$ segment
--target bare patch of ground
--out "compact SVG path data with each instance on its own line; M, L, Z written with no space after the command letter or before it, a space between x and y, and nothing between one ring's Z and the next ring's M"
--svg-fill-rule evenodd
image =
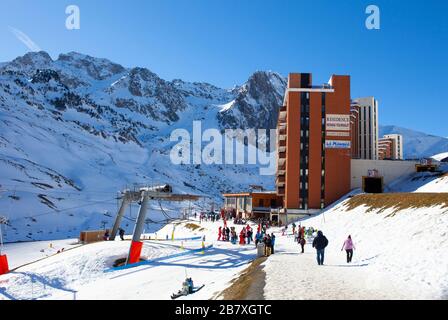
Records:
M200 226L194 223L187 223L186 225L185 223L185 228L189 229L193 231L195 231L197 229L201 228L200 230L199 231L202 229L204 229L200 227L202 226Z
M385 193L381 194L363 194L357 195L349 199L344 203L348 210L351 210L363 205L368 207L367 213L377 209L379 213L387 209L393 208L394 210L393 214L400 210L412 208L426 208L439 205L448 209L448 193Z
M262 257L254 260L248 268L243 271L239 277L233 280L231 286L226 289L220 294L219 294L218 298L222 298L225 300L264 300L265 273L261 264L268 258Z

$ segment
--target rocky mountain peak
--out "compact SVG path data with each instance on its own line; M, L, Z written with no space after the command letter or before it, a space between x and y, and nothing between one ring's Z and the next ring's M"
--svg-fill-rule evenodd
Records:
M54 62L48 53L44 51L40 51L38 52L29 52L22 56L18 57L12 61L3 65L3 69L23 72L24 73L33 72L38 69L45 69Z
M125 72L126 70L124 67L107 59L91 57L91 56L75 52L70 52L66 54L60 54L56 62L62 66L69 67L73 67L83 71L90 77L96 80L103 80L111 76Z

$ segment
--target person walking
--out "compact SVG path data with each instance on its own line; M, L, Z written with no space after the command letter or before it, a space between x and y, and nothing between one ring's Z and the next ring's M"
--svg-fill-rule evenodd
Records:
M275 238L276 239L275 235L272 233L271 234L271 254L274 254Z
M124 239L125 230L121 228L119 230L119 235L121 240L123 241Z
M293 221L292 226L293 235L295 235L295 233L296 225Z
M345 249L347 257L347 263L351 263L353 255L353 251L355 248L350 234L347 239L344 242L341 251L342 251Z
M266 235L263 240L263 241L265 248L265 256L268 257L271 253L271 240L269 235Z
M298 241L301 247L301 253L304 253L304 247L306 243L306 242L305 238L300 238L299 241Z
M324 261L324 257L325 249L326 248L328 244L328 240L323 234L321 230L319 230L316 237L313 242L312 245L316 250L317 255L317 259L318 265L323 265Z

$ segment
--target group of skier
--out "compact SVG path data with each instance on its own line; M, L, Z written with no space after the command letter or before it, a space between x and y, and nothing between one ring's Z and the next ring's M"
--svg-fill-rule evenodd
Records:
M229 228L225 222L224 227L220 226L218 229L218 241L229 241L233 244L236 244L239 237L239 244L242 245L249 244L254 241L253 240L253 230L248 224L242 228L238 237L235 227L231 227Z
M243 227L238 235L234 226L228 228L225 217L224 220L224 227L220 226L218 229L218 241L229 241L233 244L239 243L241 245L249 244L254 241L256 246L260 243L264 243L264 252L266 257L274 253L275 241L275 236L273 233L269 234L267 232L269 225L266 221L261 221L259 222L255 236L253 240L253 228L248 224ZM303 226L292 223L292 232L294 236L294 240L300 245L300 252L303 253L305 252L306 239L312 239L312 246L316 251L316 257L318 265L324 265L325 249L328 245L329 242L321 230L317 230L312 227L306 228ZM347 255L347 263L352 263L354 245L350 234L344 242L341 251L345 250ZM288 227L286 224L282 230L282 235L286 234Z

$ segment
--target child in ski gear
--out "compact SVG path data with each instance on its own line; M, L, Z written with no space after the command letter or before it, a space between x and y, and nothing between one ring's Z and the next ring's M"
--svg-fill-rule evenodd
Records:
M192 278L189 278L186 280L188 284L188 292L189 294L193 293L193 291L194 285L193 287L193 282Z
M347 263L351 263L353 255L353 251L355 248L350 234L347 239L344 242L341 251L345 250L343 249L345 248L347 256Z
M261 242L262 242L263 236L262 238L262 234L258 231L256 234L255 239L255 246L259 245L257 244Z
M324 255L326 246L327 248L328 243L328 239L323 235L322 231L319 230L316 237L313 242L312 245L316 250L317 255L317 259L318 265L323 265L324 261Z
M222 227L220 226L218 230L218 241L220 241L222 236Z
M239 243L240 245L244 245L246 244L245 241L246 235L245 228L243 228L240 233L239 238Z
M103 240L106 241L108 240L110 235L108 230L107 229L103 237Z

